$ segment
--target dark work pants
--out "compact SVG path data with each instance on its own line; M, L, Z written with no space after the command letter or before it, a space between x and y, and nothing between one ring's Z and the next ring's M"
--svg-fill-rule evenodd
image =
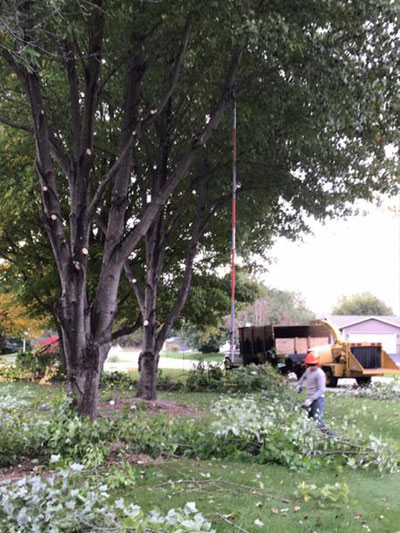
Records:
M321 428L322 429L326 428L325 427L323 419L324 409L325 403L325 399L322 395L321 397L313 401L313 402L309 408L308 412L308 416L315 419L318 423Z

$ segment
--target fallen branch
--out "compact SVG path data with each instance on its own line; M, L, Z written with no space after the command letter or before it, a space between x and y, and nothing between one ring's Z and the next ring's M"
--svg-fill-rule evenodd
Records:
M249 490L254 494L271 497L272 498L283 502L284 503L290 503L290 500L289 500L285 498L279 497L265 491L260 491L250 486L239 484L234 483L226 480L222 480L222 483L224 483L231 486Z
M224 521L235 528L242 533L249 533L249 531L236 524L224 516L219 514L217 515Z
M189 480L182 480L174 481L170 480L166 482L161 483L155 486L158 487L156 488L160 487L173 484L180 484L184 483L191 484L199 484L197 485L215 483L221 480L221 478L217 478L219 479L196 480L191 479Z

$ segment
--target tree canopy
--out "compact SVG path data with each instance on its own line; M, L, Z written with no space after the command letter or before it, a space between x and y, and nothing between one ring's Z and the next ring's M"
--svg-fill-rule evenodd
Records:
M348 296L343 296L333 310L332 313L338 315L363 315L361 316L369 315L378 316L389 315L393 315L392 309L383 301L369 292L365 292Z
M62 331L69 379L81 411L95 418L99 376L111 341L118 310L126 302L129 288L135 295L139 322L145 329L145 343L142 356L140 394L151 399L155 395L157 360L161 343L184 307L193 273L205 275L229 259L230 137L231 122L227 115L234 97L238 102L239 117L238 248L249 263L254 253L262 253L278 233L293 238L306 229L306 215L321 219L350 212L354 198L371 198L375 191L394 193L399 185L393 177L393 162L385 156L384 145L398 138L397 80L398 14L391 0L356 2L326 0L323 10L318 0L295 3L221 0L205 3L166 0L162 2L106 0L81 3L70 0L23 2L4 0L0 9L0 65L1 81L0 122L27 135L35 155L35 193L40 199L40 227L31 238L34 244L45 227L58 277L54 313ZM24 185L33 178L32 165L24 177Z

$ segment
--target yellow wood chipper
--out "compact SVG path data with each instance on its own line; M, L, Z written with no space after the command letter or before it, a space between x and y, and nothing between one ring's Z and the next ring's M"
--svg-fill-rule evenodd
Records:
M327 386L336 387L339 378L354 378L361 387L369 384L373 376L400 375L400 369L383 349L381 343L349 343L344 340L339 330L327 320L319 320L307 325L285 326L268 326L239 328L240 346L240 356L237 362L245 364L269 362L277 366L283 373L294 372L299 378L305 370L304 360L308 351L312 351L320 355L320 364L327 377ZM227 367L232 366L229 359Z
M340 331L327 320L322 320L315 322L327 328L333 341L333 343L311 347L309 350L319 355L320 359L320 365L325 372L327 377L327 386L336 387L339 378L355 378L358 384L362 386L369 384L373 376L381 376L397 374L400 375L400 369L396 364L383 349L381 343L351 343L344 341Z

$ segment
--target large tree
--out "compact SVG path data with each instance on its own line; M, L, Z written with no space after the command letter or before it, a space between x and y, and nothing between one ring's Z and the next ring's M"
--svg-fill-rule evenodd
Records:
M24 107L23 97L27 100L32 118L37 155L36 168L42 191L43 219L51 244L61 282L61 294L58 316L62 329L70 383L77 396L80 412L95 418L100 371L110 344L120 276L125 262L141 240L151 229L160 210L188 170L196 154L207 142L220 121L227 105L244 46L240 17L235 15L211 37L212 45L226 47L228 64L225 68L225 58L214 61L216 79L208 91L209 102L202 102L204 113L210 115L207 123L193 125L192 133L177 155L175 168L169 168L164 183L156 179L152 186L148 180L142 187L140 175L134 173L133 156L138 149L137 141L146 125L160 117L168 107L184 62L190 74L198 68L196 57L187 53L189 37L198 42L210 21L210 13L194 24L192 6L174 2L154 6L136 2L129 6L119 2L103 3L99 0L83 5L73 2L6 2L2 4L2 53L5 67L11 73L5 93ZM93 220L99 213L111 187L111 195L106 216L101 269L93 294L87 292L87 272ZM129 214L129 194L133 186L140 197L141 209L139 217ZM232 43L230 26L237 18L238 37ZM71 116L70 122L65 120L64 101ZM142 88L146 79L147 91Z
M277 233L293 236L305 228L304 217L308 213L320 218L348 212L354 197L369 197L374 190L390 191L396 184L385 177L384 142L390 142L395 123L393 58L398 40L396 11L389 2L325 2L323 11L318 0L287 4L232 0L202 4L172 0L156 3L136 0L128 4L115 0L86 2L5 0L1 8L2 100L0 104L0 120L6 125L24 130L34 138L36 146L36 170L40 185L43 224L52 247L61 287L56 314L62 331L70 383L77 396L80 412L96 417L99 376L112 338L112 327L118 309L121 274L124 270L137 298L145 331L145 344L141 359L140 394L151 399L155 394L155 374L160 344L184 306L194 266L204 272L220 263L228 247L226 226L229 186L229 123L224 117L236 92L240 107L239 194L242 225L238 241L247 260ZM157 304L161 296L170 300L164 315L157 316Z

